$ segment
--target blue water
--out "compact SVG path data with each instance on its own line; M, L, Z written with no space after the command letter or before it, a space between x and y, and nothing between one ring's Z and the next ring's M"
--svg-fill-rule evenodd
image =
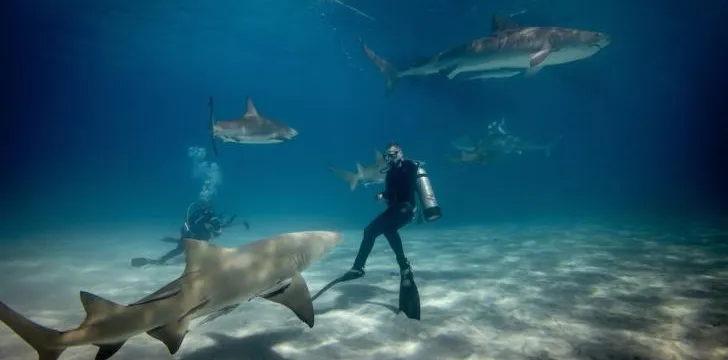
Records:
M715 45L724 33L721 22L726 9L715 1L695 5L687 2L481 1L347 1L376 20L368 19L331 0L216 2L182 1L166 2L80 1L71 3L38 1L12 2L4 15L4 89L2 145L2 220L5 233L20 237L35 231L141 221L177 226L188 203L197 199L203 180L194 176L189 147L208 147L207 96L214 95L219 118L232 118L243 114L245 97L252 97L261 113L295 127L301 134L290 143L261 146L223 145L216 160L223 178L213 199L219 208L261 221L296 218L331 228L361 229L382 207L372 200L377 188L349 190L347 184L326 170L329 164L354 170L355 161L370 163L374 149L382 149L389 140L401 143L408 157L426 161L444 216L433 228L510 221L596 219L719 219L725 214L726 148L720 127L725 51ZM566 26L605 32L613 38L612 44L590 59L542 70L537 76L485 82L458 82L436 77L415 81L402 81L392 96L384 97L384 80L359 48L358 37L399 66L489 33L492 13L507 15L526 11L512 18L527 25ZM507 118L511 132L538 142L565 135L549 159L536 152L487 166L447 163L451 140L501 117Z

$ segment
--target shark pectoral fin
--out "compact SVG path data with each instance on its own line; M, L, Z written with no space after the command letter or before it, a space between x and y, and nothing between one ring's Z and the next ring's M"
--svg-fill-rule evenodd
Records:
M293 311L299 319L312 328L314 325L314 313L313 306L309 290L305 281L299 272L293 276L289 285L278 291L263 297L266 299L278 303L287 307Z
M452 66L444 68L443 68L439 70L439 73L444 76L451 80L457 76L460 72L458 70L458 66Z
M528 76L532 76L538 72L543 68L543 63L546 59L551 53L551 47L547 44L540 50L532 54L529 59L529 63L530 67L526 70L525 75Z
M164 343L170 353L171 354L175 354L179 349L188 330L190 315L194 314L196 311L208 304L210 300L209 298L205 298L196 305L187 311L180 317L178 321L156 328L147 332L147 334Z
M202 320L199 325L203 325L212 321L233 311L239 306L239 304L235 304L223 308L209 315Z
M188 329L189 322L187 318L184 318L179 321L157 328L146 333L165 344L170 354L175 354L180 348Z
M120 348L124 345L126 341L123 341L118 343L112 344L96 344L99 348L97 353L94 360L106 360L108 359L118 352Z
M531 68L539 66L550 54L551 53L551 49L549 46L545 46L545 47L538 51L532 54L531 53L529 64Z
M81 291L80 296L82 304L86 312L86 317L82 323L83 324L90 323L98 319L103 318L126 307L124 306L102 298L89 292Z

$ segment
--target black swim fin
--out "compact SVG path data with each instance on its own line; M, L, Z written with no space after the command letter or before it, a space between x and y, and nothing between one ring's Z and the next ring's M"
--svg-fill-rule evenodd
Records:
M134 267L140 267L148 265L161 265L162 263L157 260L144 258L133 258L131 261L131 266Z
M321 295L326 291L335 285L339 283L348 281L356 279L364 276L365 274L364 270L351 269L345 274L329 283L312 297L311 300L313 301Z
M132 259L131 260L131 266L134 267L141 267L147 265L152 262L152 260L145 258L134 258Z
M420 299L418 289L414 280L412 270L408 268L402 271L401 278L399 298L399 311L403 312L408 318L413 319L420 320Z

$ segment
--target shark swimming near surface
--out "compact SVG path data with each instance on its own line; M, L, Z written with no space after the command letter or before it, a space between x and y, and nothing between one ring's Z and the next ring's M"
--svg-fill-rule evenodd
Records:
M611 40L605 33L560 27L523 26L505 17L493 15L490 35L444 51L425 60L403 69L399 69L379 56L360 39L360 43L364 52L373 62L386 79L387 95L392 92L397 80L408 77L443 75L450 79L482 79L511 77L521 74L530 76L537 73L544 67L568 63L589 58L610 44Z
M337 169L329 165L329 170L333 172L340 177L349 183L351 191L354 191L359 183L366 186L385 183L387 165L381 152L375 149L375 163L363 167L358 161L356 164L357 171L355 173L349 171Z
M242 117L233 120L221 121L216 120L214 114L213 99L210 95L208 103L209 107L209 120L211 124L211 130L213 150L217 156L217 148L215 144L215 138L221 139L224 142L229 142L241 144L276 144L291 140L298 135L298 131L280 122L262 116L257 110L251 98L246 98L246 110Z
M314 327L314 311L308 287L301 274L310 264L326 255L342 241L342 234L328 231L307 231L283 234L245 244L236 248L225 248L216 246L208 242L189 239L185 240L186 267L180 277L133 304L123 305L83 291L79 294L87 316L76 329L61 331L48 328L34 322L0 302L0 321L4 323L38 352L39 360L56 360L68 347L94 344L99 347L95 360L106 360L113 356L131 337L146 333L165 344L170 354L175 354L181 346L191 320L205 316L210 319L230 311L244 301L261 298L286 306L302 321L310 327Z

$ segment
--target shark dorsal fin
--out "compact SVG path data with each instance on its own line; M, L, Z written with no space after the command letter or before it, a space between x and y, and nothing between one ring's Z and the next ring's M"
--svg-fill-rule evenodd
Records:
M82 324L90 323L98 319L103 318L125 307L124 305L118 304L100 297L91 293L85 291L81 291L80 296L82 304L86 312L86 317Z
M385 165L385 161L382 153L381 152L381 151L375 149L375 163L377 166L379 168Z
M258 116L258 113L252 99L248 97L246 100L246 109L245 116Z
M188 273L197 271L200 269L205 267L207 263L214 262L218 262L218 260L222 254L222 250L208 241L204 241L187 238L183 240L184 242L186 265L184 273Z
M509 29L514 29L519 28L522 26L509 18L501 15L493 15L491 23L491 33L495 33Z
M357 175L362 176L365 170L361 163L358 162L356 163Z
M293 311L298 318L312 328L314 325L314 313L312 301L307 285L300 273L296 273L292 278L288 286L265 296L265 299L278 303L287 307Z

